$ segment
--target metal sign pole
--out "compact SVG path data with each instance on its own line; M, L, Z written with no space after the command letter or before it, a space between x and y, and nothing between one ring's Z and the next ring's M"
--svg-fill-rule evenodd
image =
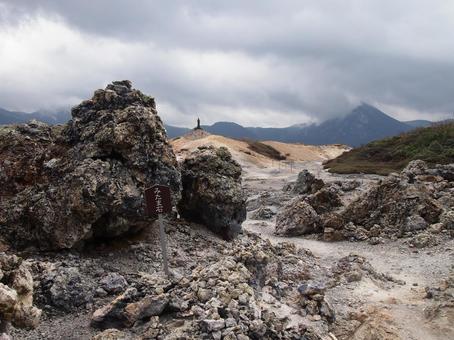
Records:
M170 187L162 185L155 185L150 188L146 189L144 194L146 203L146 212L149 216L158 217L160 240L160 242L163 260L163 268L165 273L168 278L170 277L169 272L168 264L167 243L166 236L162 214L169 213L172 211L172 204Z
M168 261L167 254L167 243L163 219L161 214L159 214L158 217L160 233L160 241L163 259L163 263L164 271L167 277L169 277Z

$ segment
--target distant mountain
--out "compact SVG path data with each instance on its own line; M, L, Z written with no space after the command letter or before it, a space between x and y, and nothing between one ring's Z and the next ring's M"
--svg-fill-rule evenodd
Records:
M0 108L0 124L10 124L25 123L33 119L34 119L50 124L61 124L66 122L70 119L70 115L69 111L45 112L40 112L26 113L22 112L10 111Z
M328 120L320 124L313 124L309 125L299 124L284 128L276 128L244 127L238 124L230 122L219 122L208 126L206 125L202 127L210 133L238 139L273 140L284 142L302 143L318 145L327 144L346 144L352 146L359 146L374 140L396 135L416 128L432 124L431 122L422 120L407 122L409 123L399 121L370 105L364 103L345 116ZM168 126L168 130L177 131L175 127ZM186 133L183 129L181 134Z
M320 124L297 124L284 128L245 127L232 122L218 122L212 125L201 126L209 133L237 139L270 140L294 143L301 143L318 145L329 144L344 144L356 147L374 140L396 135L413 129L417 127L423 127L432 124L430 121L418 120L407 122L400 122L374 107L367 104L362 104L347 115L325 121ZM63 123L70 119L69 112L46 113L42 112L26 113L8 111L0 108L0 124L23 123L35 119L51 124ZM178 127L170 125L165 125L168 137L173 138L186 134L192 129Z
M374 107L367 104L363 104L355 108L348 116L331 119L320 124L303 129L300 139L309 144L334 144L339 143L354 146L358 146L374 140L396 135L414 128L387 115L383 112Z
M173 138L184 135L184 134L188 133L191 129L172 126L170 125L164 124L164 126L166 130L168 138Z
M202 126L202 128L209 132L209 133L238 139L246 138L253 139L257 139L256 134L248 128L246 128L238 124L230 122L218 122L210 126Z
M426 120L414 120L410 121L404 121L404 123L415 128L424 127L428 127L432 125L433 123L433 122Z

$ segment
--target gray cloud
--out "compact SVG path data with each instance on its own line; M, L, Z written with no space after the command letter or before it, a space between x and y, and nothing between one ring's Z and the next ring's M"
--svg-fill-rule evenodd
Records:
M454 37L454 3L449 0L406 0L387 2L378 0L308 1L245 1L233 0L228 2L200 1L156 1L86 0L72 1L50 0L32 1L20 0L0 1L0 38L4 43L0 45L0 80L4 86L0 94L0 106L28 110L73 104L89 96L93 90L114 79L125 78L133 80L136 87L155 96L164 119L172 124L189 125L197 114L207 123L222 120L231 120L248 125L287 125L308 121L321 120L345 113L362 101L371 103L402 119L424 118L439 119L454 111Z

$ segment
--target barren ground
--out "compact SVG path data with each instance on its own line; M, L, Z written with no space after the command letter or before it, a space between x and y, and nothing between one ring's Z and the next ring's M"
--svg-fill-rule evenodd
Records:
M365 257L372 265L377 272L390 274L393 278L405 281L405 284L386 284L366 278L348 285L342 285L330 290L327 296L337 312L352 314L352 310L358 314L351 318L359 320L358 325L362 324L355 332L354 339L454 339L454 308L450 308L431 313L433 301L425 299L425 287L438 287L454 270L454 240L447 240L435 247L418 250L410 248L403 239L373 246L365 242L350 242L346 241L329 243L311 238L295 237L279 237L274 235L274 220L266 221L259 221L248 218L243 225L245 229L258 234L274 243L285 241L310 250L318 257L321 263L328 268L341 258L352 253ZM369 183L376 181L380 177L367 175L333 175L323 170L320 161L297 162L292 173L289 168L270 166L264 168L245 166L244 188L253 195L265 191L280 191L285 184L296 179L296 175L301 169L306 168L325 181L357 179L365 189ZM338 325L336 333L337 338L348 338L343 332L351 331L350 326Z

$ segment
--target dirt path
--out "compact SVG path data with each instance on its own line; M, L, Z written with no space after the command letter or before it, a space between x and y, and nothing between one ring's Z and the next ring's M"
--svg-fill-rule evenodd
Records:
M331 302L340 309L346 307L357 309L358 313L365 313L367 320L361 320L362 324L356 331L352 339L412 339L417 340L440 339L454 339L454 309L448 309L448 313L438 313L434 318L428 319L426 315L433 301L425 298L425 287L436 287L452 273L454 266L454 240L447 241L435 247L417 250L408 247L404 240L393 241L373 246L365 242L352 243L347 241L331 243L300 237L279 237L274 235L274 221L259 221L247 219L242 226L247 230L258 234L274 243L286 241L310 250L317 257L322 265L328 268L341 258L353 253L365 257L372 265L377 272L389 274L395 279L405 281L403 285L395 284L385 285L366 278L347 286L337 287L330 292ZM245 178L245 184L254 192L281 190L283 184L296 178L296 173L276 169L269 168L265 169L248 169ZM326 181L345 179L345 176L334 176L323 170L318 162L299 163L299 167L305 167ZM356 175L354 179L360 179L363 183L376 181L378 177ZM346 339L347 335L339 331L337 337Z

